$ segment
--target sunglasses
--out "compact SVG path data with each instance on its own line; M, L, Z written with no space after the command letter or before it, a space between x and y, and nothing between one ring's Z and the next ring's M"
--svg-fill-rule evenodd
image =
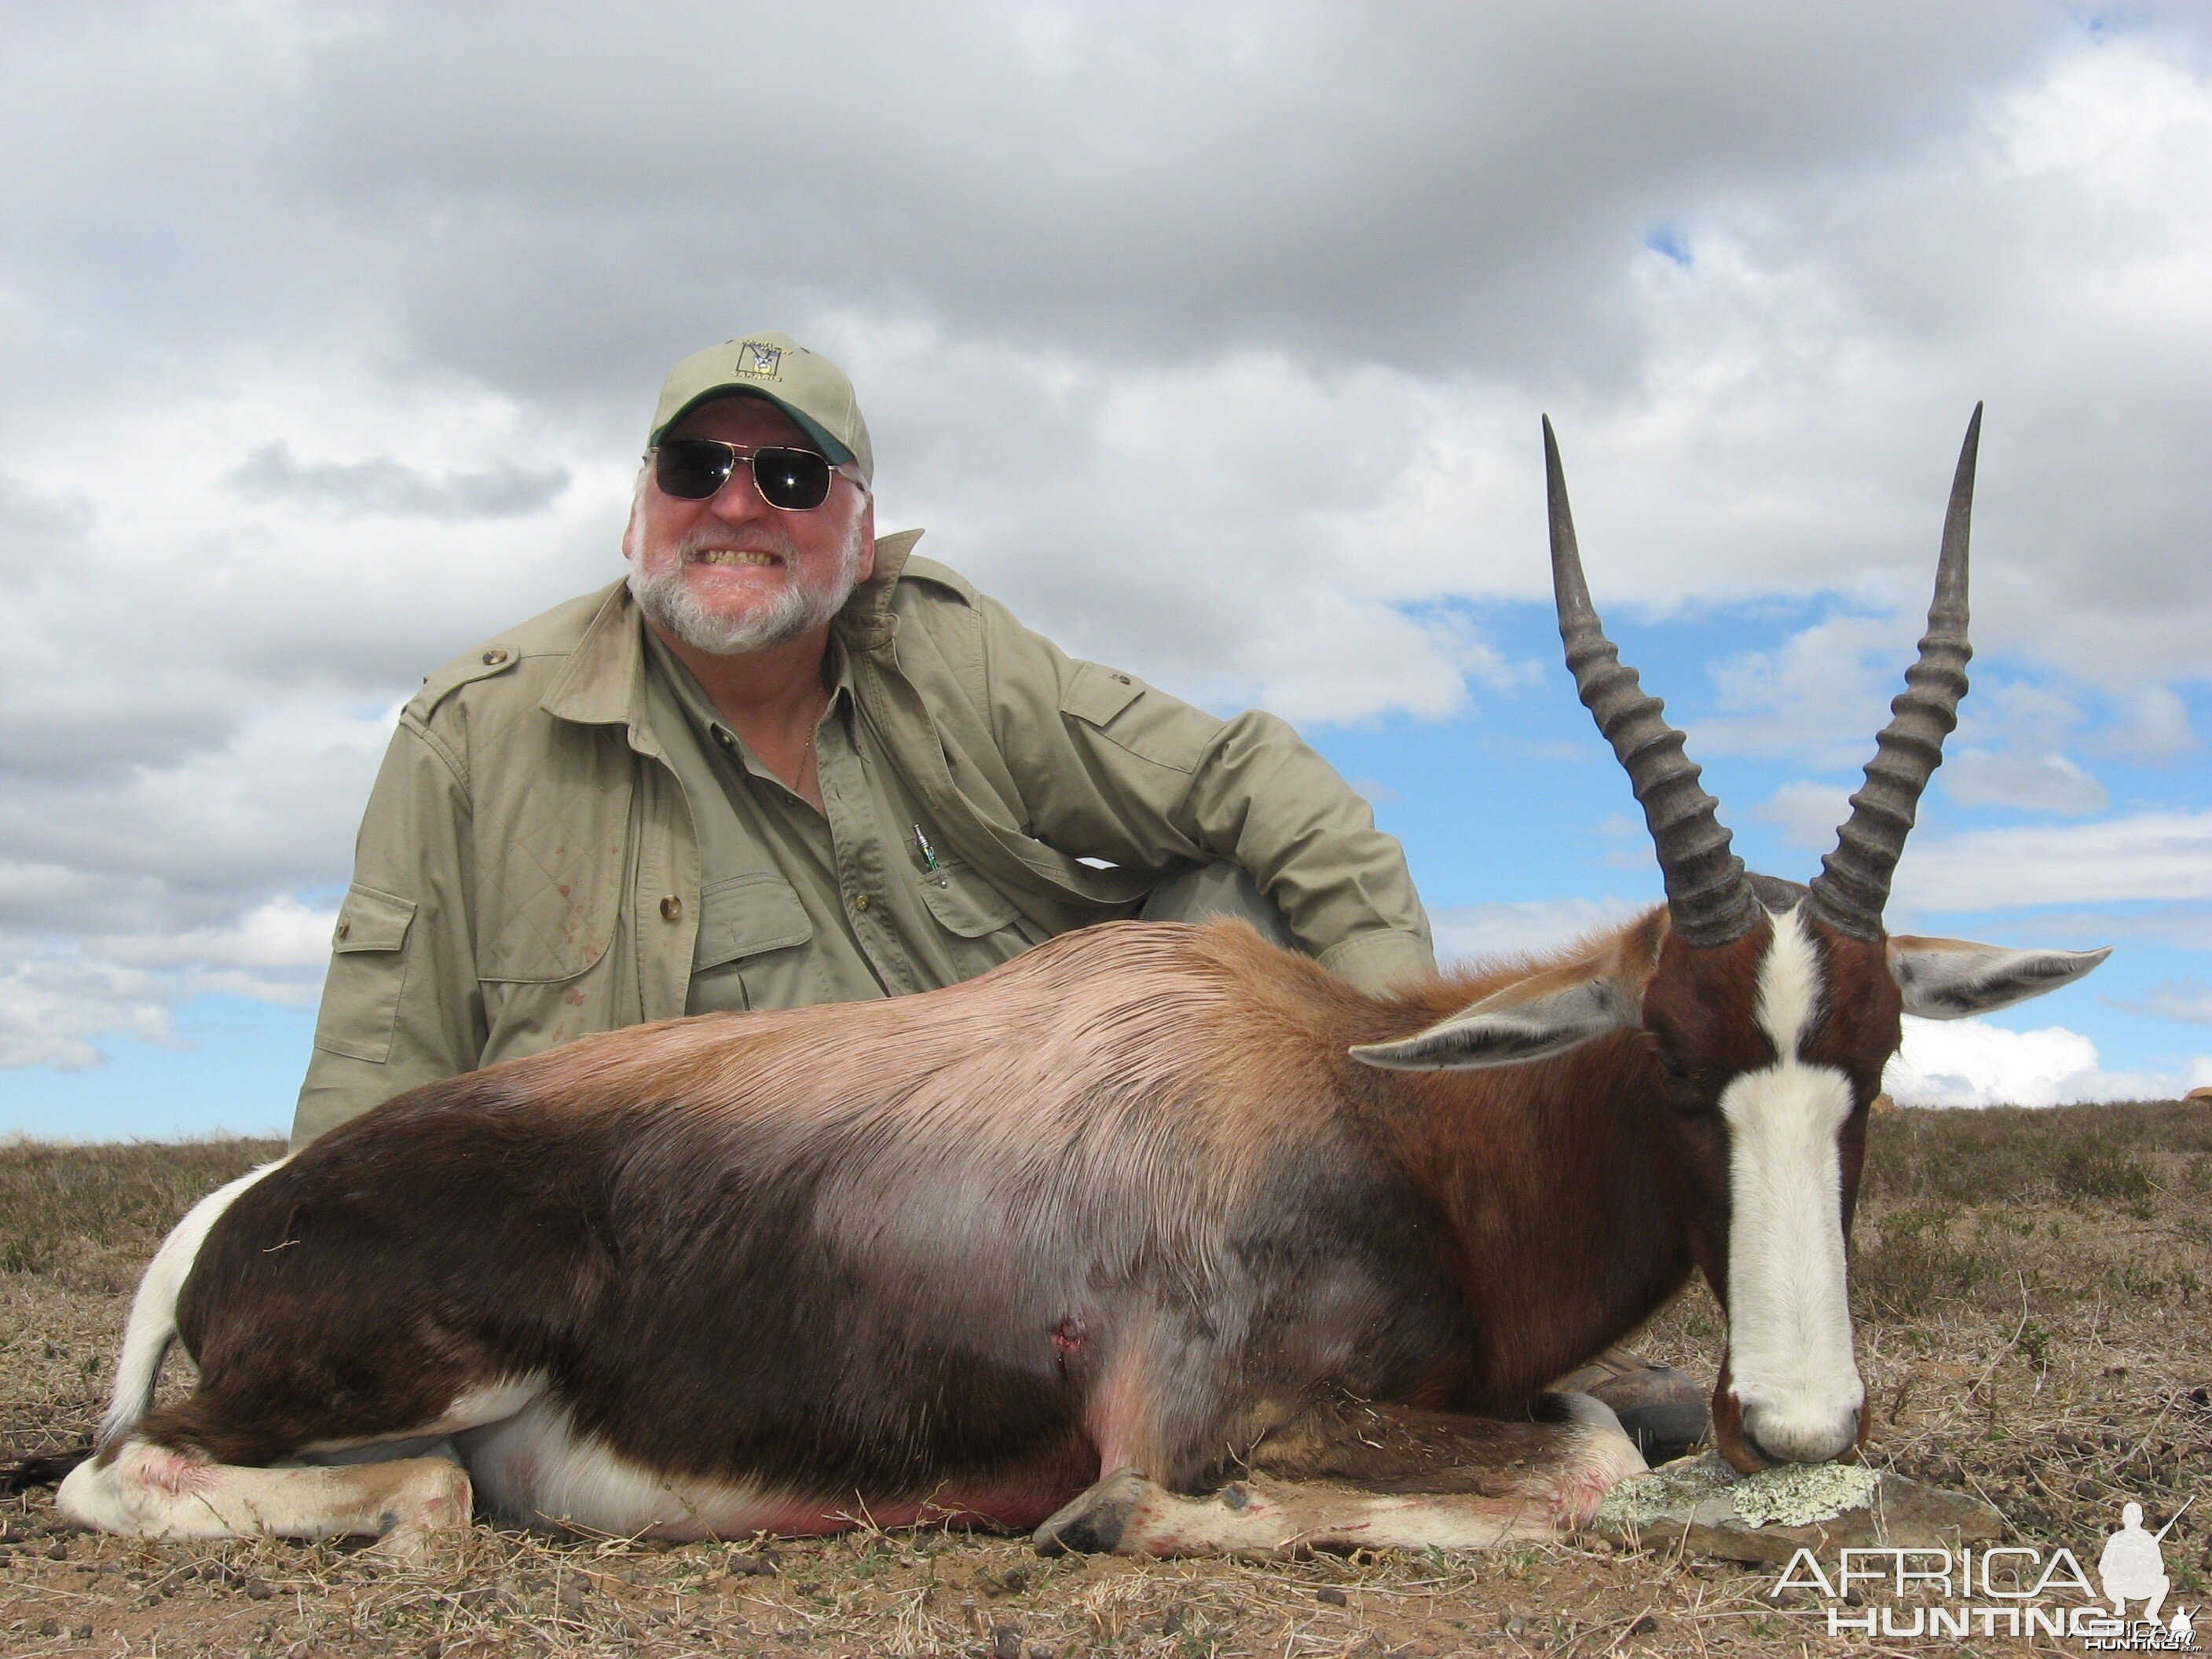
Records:
M824 456L810 450L780 446L750 447L718 441L685 438L665 440L654 450L654 479L662 494L681 500L702 501L714 497L726 483L741 462L749 465L759 494L771 507L789 512L817 508L827 498L835 467Z

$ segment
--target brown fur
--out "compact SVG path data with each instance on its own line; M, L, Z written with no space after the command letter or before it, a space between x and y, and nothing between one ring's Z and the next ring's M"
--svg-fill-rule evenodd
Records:
M1726 1079L1773 1057L1749 1010L1766 927L1720 950L1688 950L1656 911L1547 958L1486 965L1393 997L1371 998L1241 926L1115 925L1060 937L975 981L886 1002L679 1020L617 1031L414 1091L334 1132L240 1196L210 1232L179 1304L179 1329L202 1370L195 1395L142 1424L142 1437L230 1463L268 1462L310 1444L409 1434L491 1382L544 1375L589 1437L647 1469L884 1502L965 1482L1046 1489L1131 1461L1171 1488L1200 1487L1255 1447L1276 1446L1331 1398L1373 1401L1413 1448L1451 1419L1462 1454L1507 1456L1512 1434L1465 1416L1521 1414L1543 1385L1636 1328L1699 1265L1725 1296L1728 1146L1711 1103ZM1643 997L1645 1023L1550 1060L1467 1072L1378 1072L1347 1051L1407 1038L1491 994L1565 987L1602 971ZM1820 1036L1861 1082L1880 1069L1849 1045L1881 1041L1881 996L1859 982L1880 953L1830 940L1844 996Z

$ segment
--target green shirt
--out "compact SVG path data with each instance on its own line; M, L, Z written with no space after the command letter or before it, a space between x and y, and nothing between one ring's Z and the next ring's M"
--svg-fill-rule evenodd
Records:
M735 752L704 763L712 725L685 716L678 678L656 670L635 604L619 580L506 631L432 674L403 712L364 814L293 1133L296 1145L408 1088L597 1032L709 1007L784 1006L936 986L982 970L1039 939L1132 913L1165 873L1195 864L1231 863L1249 872L1305 950L1354 984L1373 991L1434 970L1428 926L1396 842L1376 830L1368 805L1279 719L1253 711L1224 721L1114 669L1071 658L945 567L911 556L919 532L878 538L876 569L833 623L838 693L821 758L829 817L818 820Z
M832 696L816 728L815 754L822 811L777 779L720 716L694 675L648 629L642 629L648 661L645 698L648 719L686 795L699 846L700 926L685 1012L701 1013L865 1000L942 987L974 976L1042 941L1046 933L940 849L948 844L855 707L847 653L833 638L826 666Z

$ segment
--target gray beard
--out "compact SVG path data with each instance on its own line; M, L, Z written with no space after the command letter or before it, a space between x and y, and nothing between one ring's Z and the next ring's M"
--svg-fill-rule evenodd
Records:
M837 615L856 585L862 550L863 526L857 514L830 580L811 588L793 577L767 606L738 618L708 611L684 582L684 571L699 550L693 544L712 538L714 532L703 526L689 535L669 562L648 575L639 560L633 560L627 580L631 593L645 616L683 644L709 655L734 656L777 647L826 624ZM787 571L794 568L786 544Z

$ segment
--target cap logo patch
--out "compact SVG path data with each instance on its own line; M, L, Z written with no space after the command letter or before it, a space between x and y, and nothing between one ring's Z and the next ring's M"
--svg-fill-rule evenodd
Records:
M770 380L779 379L782 349L772 344L748 341L739 343L737 358L732 373L746 376Z

